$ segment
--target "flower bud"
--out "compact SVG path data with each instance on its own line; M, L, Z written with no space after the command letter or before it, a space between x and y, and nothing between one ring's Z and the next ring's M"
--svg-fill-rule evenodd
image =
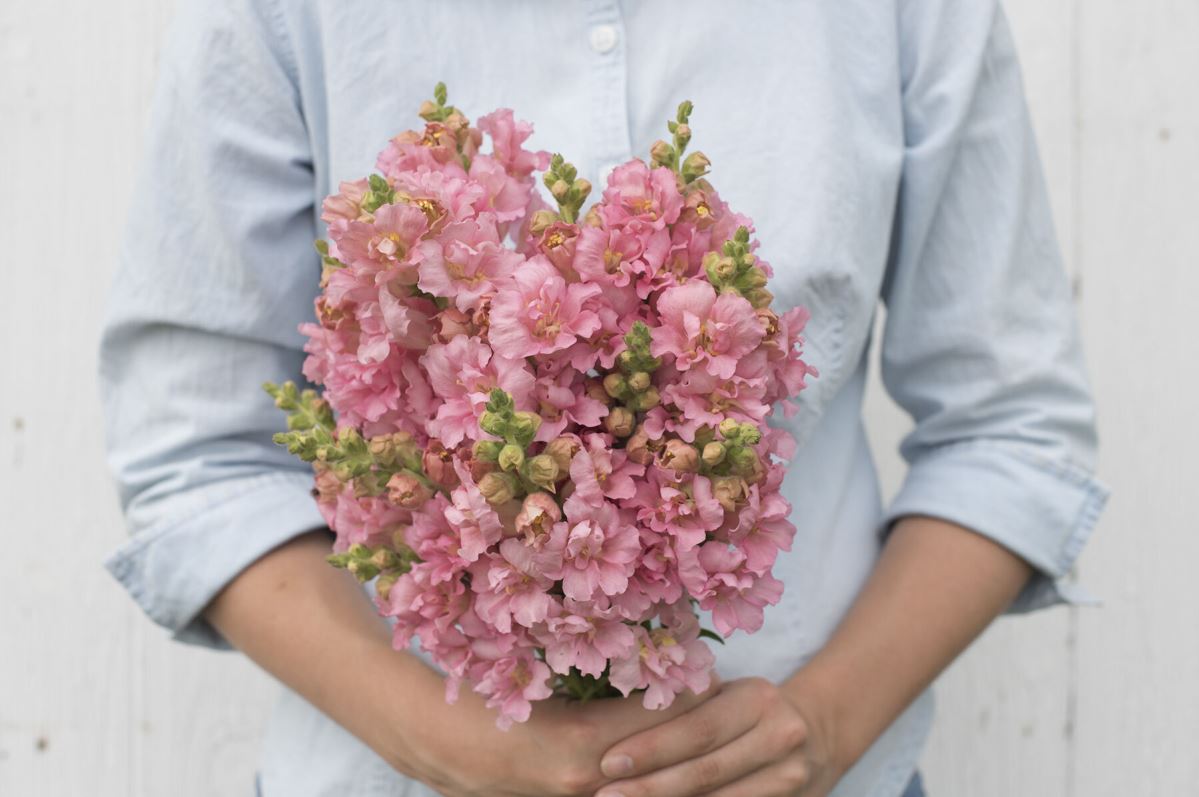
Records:
M730 450L728 458L731 466L734 473L740 476L747 476L753 473L756 465L759 461L758 455L754 449L747 447L737 447Z
M432 493L426 485L410 473L404 472L399 472L392 475L386 484L389 501L407 509L417 509L432 497Z
M503 442L491 440L479 440L472 446L472 455L479 460L489 462L496 462L504 446Z
M603 226L603 221L598 209L598 203L592 205L581 221L581 225L599 228Z
M571 187L574 192L577 199L585 199L590 193L592 189L592 184L584 178L576 179Z
M723 444L717 441L713 441L704 446L702 454L702 459L705 465L709 467L714 467L720 464L725 458L727 449Z
M536 413L525 411L514 412L513 420L510 425L509 430L513 437L519 440L531 441L542 423L541 417Z
M726 418L717 426L721 436L727 439L738 433L741 425L733 418Z
M503 446L498 455L496 462L502 470L509 471L518 469L525 463L525 454L523 448L517 445L512 444L508 444Z
M518 532L525 535L526 542L537 548L544 539L544 535L548 535L553 525L561 519L562 513L556 501L546 492L534 492L525 498L520 511L515 520L515 527Z
M623 438L631 435L634 429L636 420L634 412L625 407L618 406L612 408L605 418L605 427L607 431L617 437Z
M757 288L746 291L743 295L755 309L767 307L772 303L774 297L770 291L764 288Z
M606 375L603 380L603 385L604 389L609 396L615 399L623 399L628 393L629 386L624 376L619 373L614 372Z
M558 467L561 475L569 472L570 464L574 456L581 448L581 442L576 435L557 437L549 442L542 453L550 456Z
M550 210L538 210L532 216L529 225L529 233L535 236L539 236L548 228L558 220L558 216Z
M674 156L674 148L669 144L662 140L656 140L650 148L651 166L655 167L669 164L672 160Z
M477 485L485 500L493 506L503 504L514 499L517 487L514 477L508 474L499 472L492 472L484 475Z
M647 389L632 398L629 403L630 408L639 411L647 411L657 406L661 403L661 398L657 386L650 385Z
M399 565L399 560L394 552L381 546L370 558L370 562L375 566L381 570L386 570L394 568Z
M526 465L527 476L534 484L552 490L560 472L556 462L551 456L543 453L531 458Z
M562 202L567 198L570 190L570 185L564 180L558 179L550 187L550 191L555 200Z
M377 595L381 601L388 601L391 590L400 578L401 573L392 571L381 574L376 582L375 589Z
M653 461L654 453L649 447L650 440L648 434L644 429L644 425L640 425L627 441L625 447L626 454L630 460L638 464L647 465Z
M588 397L607 406L611 406L613 402L612 398L608 393L602 381L594 378L589 378L585 380L584 388L585 392Z
M738 503L745 497L745 484L741 478L732 476L712 478L712 487L713 497L725 509L731 512L736 512Z
M659 457L659 461L662 466L678 473L687 473L694 472L698 469L699 459L699 453L695 447L680 439L675 438L667 441L664 449Z
M639 371L630 375L627 382L629 388L636 392L641 392L646 390L651 384L651 378L650 374L644 371Z
M701 152L697 152L692 153L685 158L682 165L681 173L685 180L689 182L694 179L707 173L711 164L709 159Z
M422 471L429 480L440 487L451 489L459 484L459 480L457 474L453 467L452 456L438 440L431 440L423 454L421 460Z

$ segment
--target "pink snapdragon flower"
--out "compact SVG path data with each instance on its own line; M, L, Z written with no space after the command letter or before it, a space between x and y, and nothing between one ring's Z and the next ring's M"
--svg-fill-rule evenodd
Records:
M711 611L713 622L718 633L726 637L739 629L751 633L758 631L763 624L763 606L777 604L782 592L783 584L768 573L759 575L748 567L746 553L721 541L712 541L679 553L679 571L682 582L692 597L698 598L700 608Z
M673 616L663 614L664 625L649 631L639 625L631 627L636 639L636 646L630 655L611 661L609 681L627 697L634 689L646 689L641 702L646 709L654 710L668 707L685 688L699 695L711 686L711 670L715 662L715 656L699 638L699 622L685 605L673 611Z
M496 725L502 730L508 730L514 722L526 722L531 714L531 701L546 699L554 693L550 684L552 673L546 663L535 658L531 648L518 648L513 654L501 657L480 670L474 690L487 697L486 707L499 710Z
M499 543L499 554L480 557L470 568L472 589L475 593L475 611L481 619L492 624L500 633L510 633L513 621L526 628L547 619L555 601L548 592L554 583L540 572L535 561L535 551L518 538L510 537Z
M585 308L588 300L601 292L600 286L593 284L567 284L559 271L544 256L538 255L527 261L513 274L512 285L496 294L491 304L489 338L494 350L512 359L550 354L568 347L580 338L585 338L599 329L600 323L595 311Z
M590 434L583 438L585 445L571 460L570 475L575 488L570 500L586 503L594 507L602 506L605 500L619 501L633 497L636 491L635 480L644 475L646 466L630 461L622 449L612 449L610 435Z
M601 594L609 596L616 595L624 590L633 571L640 547L637 529L625 522L613 505L604 503L584 516L555 524L550 537L537 561L546 576L561 580L564 594L577 602L591 601Z
M455 462L460 484L451 493L452 505L445 508L445 517L457 532L460 542L459 555L468 562L474 562L491 546L499 542L503 534L500 518L483 496L465 466Z
M434 417L427 421L429 434L440 439L445 446L454 447L465 439L479 440L484 434L478 425L491 390L498 387L508 392L521 407L528 407L535 380L523 361L510 359L494 352L476 337L458 336L445 344L431 344L419 362L427 373L432 391L442 402Z
M534 128L530 122L515 120L512 109L502 108L477 118L478 128L488 134L493 142L493 158L501 164L515 177L527 177L535 170L542 171L549 167L550 153L546 151L530 151L523 149L523 143L532 135Z
M748 301L736 293L722 293L718 296L710 283L699 281L690 281L682 285L666 289L658 299L657 307L662 323L651 343L651 351L655 356L672 355L679 370L686 370L697 364L703 364L713 375L723 379L731 378L737 370L738 361L755 350L764 338L765 328Z
M416 206L401 202L382 206L375 211L371 222L350 221L343 228L331 227L330 232L337 246L337 253L344 262L355 268L357 272L369 275L409 264L409 255L428 228L428 220L424 213ZM399 272L406 275L406 285L415 283L415 269L409 265L406 271Z
M611 173L599 207L599 213L607 227L643 226L658 230L663 229L676 221L683 205L683 199L678 189L676 173L666 167L658 167L651 169L643 160L635 159L615 168Z
M489 213L475 218L449 224L437 237L420 243L419 288L431 295L451 299L459 311L469 312L478 308L482 297L494 293L499 287L507 285L515 269L524 262L524 258L516 252L501 246L494 215Z
M627 656L633 648L635 640L632 630L611 608L603 608L594 604L582 604L567 598L565 604L546 620L542 631L533 630L533 636L544 646L546 661L555 672L568 675L572 666L584 674L599 678L610 660Z
M737 526L729 532L728 538L745 556L745 564L748 569L760 575L768 573L773 566L780 551L790 551L796 528L788 519L792 506L776 491L762 492L756 484L749 488L746 504L738 517Z

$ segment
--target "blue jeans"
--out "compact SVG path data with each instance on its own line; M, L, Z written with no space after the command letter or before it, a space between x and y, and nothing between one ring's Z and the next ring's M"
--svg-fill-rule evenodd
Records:
M921 776L918 770L913 775L912 779L903 793L902 797L926 797Z

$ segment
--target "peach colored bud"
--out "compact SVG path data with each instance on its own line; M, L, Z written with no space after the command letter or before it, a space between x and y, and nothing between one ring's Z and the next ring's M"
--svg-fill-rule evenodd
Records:
M660 464L664 467L673 470L677 473L692 472L698 471L699 459L699 453L695 447L680 439L675 438L667 441L659 459Z
M450 490L458 485L459 481L452 463L452 456L438 440L431 440L422 456L422 469L426 477L435 484Z
M740 425L734 418L725 418L717 427L721 435L726 438L738 432Z
M627 383L629 388L637 392L645 391L651 384L651 377L649 373L642 371L638 371L629 376Z
M639 394L635 395L629 402L631 408L638 411L647 411L656 407L661 403L661 398L657 387L651 385Z
M613 400L606 390L601 380L593 378L588 378L585 382L584 388L587 396L608 406L613 405Z
M627 441L625 447L626 454L630 460L638 464L647 465L653 461L654 454L649 447L649 439L648 435L644 430L643 426L639 426L632 436Z
M529 226L530 235L539 236L548 228L558 220L558 216L550 210L539 210L532 215Z
M606 430L617 437L624 438L632 434L636 421L635 414L626 407L618 406L612 408L604 420Z
M514 479L506 473L492 472L484 475L478 484L479 489L484 498L494 507L511 501L515 497L516 487Z
M703 447L702 457L704 464L710 467L714 467L720 464L724 459L726 455L726 448L721 442L713 441Z
M525 536L526 542L535 547L540 547L540 543L544 541L544 535L548 535L554 523L562 519L561 510L552 496L544 492L535 492L526 497L523 502L520 513L516 516L515 525L517 531Z
M712 478L712 484L713 496L722 507L730 512L737 511L738 502L742 500L746 494L745 483L741 478L733 476Z
M555 460L545 453L529 458L526 469L529 480L541 487L551 490L559 477L560 471Z
M571 461L576 453L581 449L581 441L575 435L564 435L551 440L546 446L542 453L552 458L559 469L560 475L568 474Z
M615 399L623 398L627 393L629 386L622 374L613 372L606 375L603 380L602 384L608 395Z
M659 139L653 143L650 149L650 155L653 165L663 165L669 162L673 155L673 147L665 141Z
M412 475L404 472L400 472L392 475L387 483L388 498L393 503L407 509L414 509L418 508L431 498L432 494L428 487Z

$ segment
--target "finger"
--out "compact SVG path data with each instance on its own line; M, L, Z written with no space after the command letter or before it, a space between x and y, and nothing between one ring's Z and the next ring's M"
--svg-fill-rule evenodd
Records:
M724 746L755 726L760 716L758 708L741 698L741 690L723 690L698 706L677 717L622 740L607 751L601 761L601 769L607 777L633 777L663 769L698 757Z
M799 797L804 794L803 788L810 782L810 772L804 762L795 757L787 760L768 765L714 790L704 793L704 797Z
M709 792L742 779L777 760L780 753L779 745L771 743L770 734L763 729L742 734L714 751L650 773L639 778L616 781L604 786L596 797L688 797Z
M624 699L591 701L578 707L580 711L588 712L598 728L602 729L600 735L602 744L597 751L597 755L605 753L610 747L634 735L680 716L702 704L717 694L718 688L714 686L703 692L696 694L685 688L666 709L645 709L639 693Z

